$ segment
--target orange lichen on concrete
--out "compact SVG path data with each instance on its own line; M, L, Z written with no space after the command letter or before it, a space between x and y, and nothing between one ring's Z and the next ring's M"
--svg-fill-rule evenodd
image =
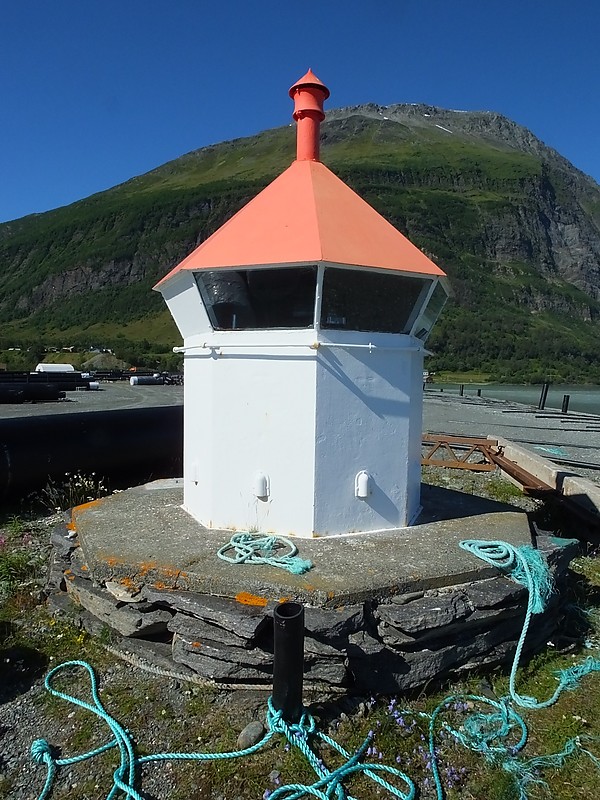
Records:
M139 565L138 572L139 576L145 576L149 572L157 568L157 561L150 561L148 562L143 562Z
M119 564L123 563L123 560L118 558L114 556L102 556L103 559L108 566L113 567Z
M171 566L164 566L160 567L161 573L166 577L173 578L177 578L182 574L179 569ZM156 563L154 563L152 567L156 567Z
M93 500L74 507L72 511L73 518L77 514L96 506L103 502L104 498L98 498Z
M194 641L192 644L192 645L194 648L198 648L201 647L201 643L197 641Z
M259 596L254 595L250 593L244 592L239 592L235 597L236 601L241 604L260 607L265 607L269 601L267 599Z
M154 589L162 590L170 588L168 585L161 581L156 581L152 584Z
M119 583L129 590L133 591L137 591L138 589L137 585L134 582L129 576L125 576L120 579Z

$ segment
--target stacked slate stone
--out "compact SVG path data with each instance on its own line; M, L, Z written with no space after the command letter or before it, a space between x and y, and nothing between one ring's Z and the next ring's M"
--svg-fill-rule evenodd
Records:
M512 656L523 625L527 603L527 589L500 575L470 583L373 599L342 607L305 607L305 681L316 685L346 687L360 693L395 693L418 688L473 668L507 662ZM186 676L197 676L218 683L271 685L273 666L273 601L255 604L257 597L246 601L130 581L127 585L110 581L95 583L72 533L63 528L52 535L53 551L47 589L53 612L75 617L81 626L147 664ZM526 644L527 653L541 649L556 631L564 617L564 580L569 563L576 554L577 544L557 545L545 536L537 542L551 565L557 588L544 614L534 616Z

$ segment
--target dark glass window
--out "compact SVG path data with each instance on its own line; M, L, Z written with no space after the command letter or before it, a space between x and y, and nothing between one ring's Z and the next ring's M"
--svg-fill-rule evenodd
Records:
M321 316L321 327L325 329L336 329L394 333L408 333L431 282L427 279L399 274L387 274L368 270L353 270L338 268L325 268Z
M442 283L439 281L431 296L427 305L419 319L416 329L415 336L424 341L425 341L438 318L447 300L448 295Z
M213 328L223 330L282 328L286 329L311 327L314 322L314 314L317 267L300 267L245 270L225 270L203 271L194 275Z

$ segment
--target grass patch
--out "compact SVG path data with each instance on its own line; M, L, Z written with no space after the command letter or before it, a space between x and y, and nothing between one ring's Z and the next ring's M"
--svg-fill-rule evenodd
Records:
M523 491L508 480L497 477L491 477L486 484L486 491L488 496L492 499L502 502L509 503L515 499L523 497Z
M434 376L434 383L478 384L490 383L490 373L473 370L470 371L460 372L444 371L436 372Z
M88 474L80 472L66 473L61 480L57 481L50 479L39 495L39 503L50 511L64 511L77 506L108 495L110 491L104 479L94 473Z
M33 574L29 564L30 558L28 553L24 552L13 552L11 553L0 553L0 598L9 596L20 583Z

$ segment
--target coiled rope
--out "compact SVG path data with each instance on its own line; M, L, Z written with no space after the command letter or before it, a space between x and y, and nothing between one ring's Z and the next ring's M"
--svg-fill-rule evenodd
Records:
M238 533L233 535L228 543L219 549L217 554L219 558L233 564L265 564L284 569L293 574L303 574L312 568L312 561L299 558L297 547L287 538L280 536L273 536L255 535L248 533ZM279 553L282 547L288 547L288 552Z
M465 719L460 729L456 729L444 722L443 727L463 746L483 755L487 761L500 766L515 778L520 800L527 799L527 786L531 783L543 784L536 771L545 766L561 766L567 757L577 752L587 755L599 769L600 760L581 745L583 741L597 741L596 737L575 737L568 741L560 753L524 760L516 758L527 742L528 732L525 721L513 706L536 711L554 705L564 690L575 690L586 675L600 671L600 660L588 656L581 664L557 671L558 685L552 696L544 701L519 694L516 689L517 673L532 616L544 611L554 588L551 573L541 553L530 546L515 547L503 541L464 540L458 544L461 548L508 574L511 579L528 589L528 601L524 623L517 645L510 673L508 696L495 700L479 695L450 695L441 701L429 718L429 751L438 800L443 800L444 796L435 745L435 729L440 715L455 701L466 701L490 706L493 710L488 713L474 713ZM509 736L513 743L506 743Z
M109 742L93 750L71 758L55 758L51 747L45 739L36 739L31 746L31 756L34 763L47 766L46 782L37 800L46 800L51 791L58 767L71 765L92 758L113 748L118 748L121 762L113 775L113 785L107 796L107 800L113 800L120 791L130 800L144 800L135 787L136 772L143 763L175 760L184 761L205 761L238 758L255 754L277 734L284 735L291 746L297 747L306 757L317 776L317 780L310 785L295 783L279 787L269 796L274 800L283 797L289 800L310 796L323 800L354 800L345 790L342 782L359 771L400 800L414 800L416 793L415 786L409 777L397 768L378 763L365 763L361 761L372 739L369 735L355 753L351 754L327 735L317 730L314 718L305 710L298 723L290 724L283 719L281 712L274 709L270 698L266 716L267 732L259 742L249 748L221 753L183 752L157 753L139 757L135 755L133 742L130 733L104 709L99 697L96 677L93 668L85 661L68 661L54 668L46 676L45 687L54 696L85 709L100 718L108 725L113 737ZM51 681L61 671L71 667L86 669L90 680L92 704L54 688ZM335 750L345 759L345 764L334 770L329 770L311 747L310 738L316 737ZM380 773L400 779L405 785L404 791L386 781Z

